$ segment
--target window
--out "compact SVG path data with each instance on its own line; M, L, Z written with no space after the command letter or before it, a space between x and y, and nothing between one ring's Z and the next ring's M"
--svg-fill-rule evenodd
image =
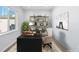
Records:
M14 10L10 8L2 6L0 6L0 34L2 34L10 31L15 30L16 26L16 22L15 24L16 20L16 15Z

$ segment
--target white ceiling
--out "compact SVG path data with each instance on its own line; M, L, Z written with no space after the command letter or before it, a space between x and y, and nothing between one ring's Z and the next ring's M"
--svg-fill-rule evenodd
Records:
M22 6L20 7L24 10L51 10L55 7L53 6Z

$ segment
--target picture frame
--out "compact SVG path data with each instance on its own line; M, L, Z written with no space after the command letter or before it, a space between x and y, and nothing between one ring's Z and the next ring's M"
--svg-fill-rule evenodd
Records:
M56 28L63 29L63 30L67 30L68 32L69 28L69 12L68 11L63 13L62 13L58 15L57 20Z

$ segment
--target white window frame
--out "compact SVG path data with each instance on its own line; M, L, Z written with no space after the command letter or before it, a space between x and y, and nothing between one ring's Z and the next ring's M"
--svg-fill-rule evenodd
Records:
M16 19L18 19L16 11L14 12L16 13L15 16L16 14L15 19L15 29L10 31L9 29L7 32L0 33L0 37L2 35L10 34L10 33L18 31L18 20ZM10 9L15 10L13 8ZM8 15L8 19L9 21L9 17ZM8 8L10 8L9 6ZM9 23L9 22L8 21L8 23ZM8 26L9 26L9 25L8 24Z

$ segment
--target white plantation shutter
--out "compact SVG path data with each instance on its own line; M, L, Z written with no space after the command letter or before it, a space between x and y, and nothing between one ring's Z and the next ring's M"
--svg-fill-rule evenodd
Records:
M8 30L8 19L0 19L0 33L5 32L9 31Z
M16 23L15 22L15 18L16 16L14 10L13 10L9 8L4 6L0 6L0 35L7 32L14 30L15 30Z

